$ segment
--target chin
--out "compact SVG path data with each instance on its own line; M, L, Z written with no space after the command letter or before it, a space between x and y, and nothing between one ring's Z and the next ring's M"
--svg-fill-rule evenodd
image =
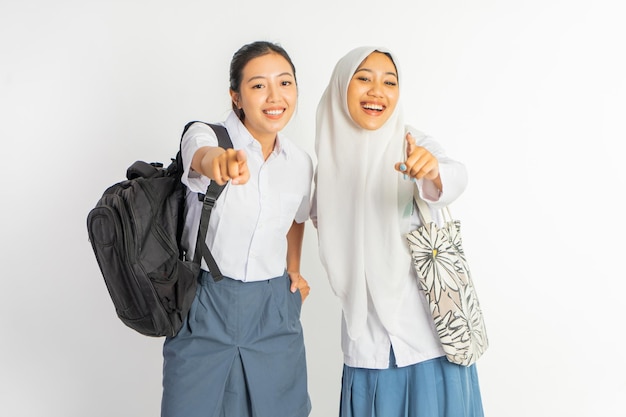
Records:
M366 130L374 131L379 129L379 128L383 126L384 123L358 123L358 125L362 128Z

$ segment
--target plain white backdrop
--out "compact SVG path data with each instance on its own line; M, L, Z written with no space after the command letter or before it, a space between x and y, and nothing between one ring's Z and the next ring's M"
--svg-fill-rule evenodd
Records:
M106 186L123 179L127 166L135 160L166 161L175 154L182 126L190 120L222 121L228 109L228 68L231 56L242 44L259 39L280 42L294 59L300 88L299 108L286 133L314 156L314 111L336 61L351 48L362 45L386 46L398 54L405 78L401 80L408 122L439 140L450 155L466 163L470 176L468 189L451 210L463 223L465 243L487 322L491 346L478 366L487 417L625 416L626 373L622 353L625 285L624 254L624 151L626 105L625 8L620 1L546 0L515 1L405 0L345 2L326 0L304 3L289 1L170 1L1 0L0 5L0 130L1 156L0 345L0 415L10 417L158 417L161 391L162 339L147 338L125 327L116 317L87 238L86 217ZM337 416L342 360L339 344L340 310L318 260L316 235L309 221L302 270L313 289L302 310L314 417Z

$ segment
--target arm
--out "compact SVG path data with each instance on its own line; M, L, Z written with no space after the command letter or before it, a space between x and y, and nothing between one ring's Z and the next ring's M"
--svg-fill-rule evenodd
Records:
M467 172L464 165L447 157L437 143L425 137L421 137L420 145L416 144L415 138L410 133L406 135L407 144L407 158L405 162L396 164L397 170L414 179L420 188L422 197L434 208L439 208L447 205L457 199L464 190L467 184Z
M294 221L287 234L287 271L292 282L291 291L295 292L298 288L300 291L303 302L311 291L307 281L300 275L300 264L303 239L304 235L305 223L298 223Z
M396 164L396 170L400 171L409 176L418 180L422 179L431 181L438 191L442 192L443 188L439 170L439 164L438 160L429 150L424 147L416 145L415 138L408 132L406 138L407 144L406 148L407 158L405 162Z
M229 180L234 184L243 184L247 182L249 178L249 171L247 165L247 155L243 150L225 149L218 147L213 147L205 146L198 149L194 154L191 163L191 168L195 171L222 185Z

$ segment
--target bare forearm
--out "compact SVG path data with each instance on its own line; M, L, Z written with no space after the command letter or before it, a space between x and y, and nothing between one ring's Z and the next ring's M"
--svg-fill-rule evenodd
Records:
M207 146L198 149L195 153L192 160L191 164L191 168L195 171L211 179L211 180L215 180L214 175L213 162L215 159L226 151L222 148L218 147L211 147Z
M240 184L245 184L249 179L249 172L247 164L247 156L244 150L224 149L220 147L202 147L196 151L192 160L191 168L195 171L222 185L231 180L233 185Z
M287 271L300 273L300 265L305 223L298 223L294 221L287 235Z

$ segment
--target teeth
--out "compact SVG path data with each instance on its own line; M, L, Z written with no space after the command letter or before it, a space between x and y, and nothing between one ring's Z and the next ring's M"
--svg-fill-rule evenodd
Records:
M369 104L365 104L362 106L366 109L376 110L381 111L383 110L383 106L381 105Z
M283 110L268 110L264 113L271 115L278 115L283 113Z

